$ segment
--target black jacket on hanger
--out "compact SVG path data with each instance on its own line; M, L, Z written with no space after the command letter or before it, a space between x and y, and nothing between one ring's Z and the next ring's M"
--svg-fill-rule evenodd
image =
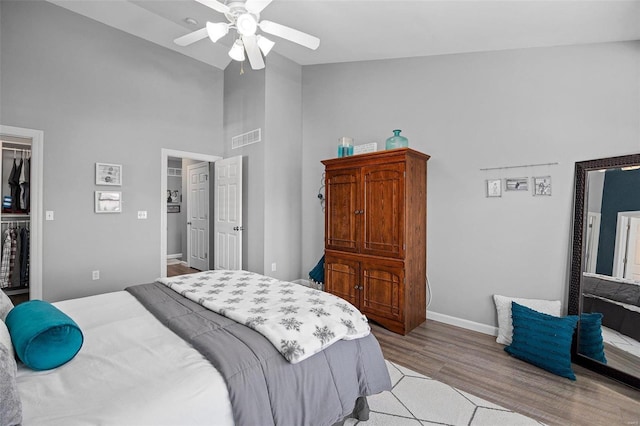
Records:
M22 165L22 160L18 166L16 163L16 158L14 158L13 163L12 169L10 174L8 182L10 186L11 190L12 204L12 211L18 211L20 206L19 202L21 190L19 181Z

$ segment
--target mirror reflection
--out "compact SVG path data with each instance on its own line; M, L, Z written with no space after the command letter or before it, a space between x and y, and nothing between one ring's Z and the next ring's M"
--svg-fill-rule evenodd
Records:
M583 251L584 256L580 290L581 323L577 349L579 354L636 377L640 377L640 165L595 170L589 170L586 175ZM602 326L601 331L603 345L600 340L600 321Z

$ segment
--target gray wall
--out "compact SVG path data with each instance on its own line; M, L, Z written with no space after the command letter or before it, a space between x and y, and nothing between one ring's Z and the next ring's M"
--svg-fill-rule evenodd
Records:
M639 151L640 141L640 42L619 43L453 55L410 59L311 66L303 67L303 159L302 164L303 268L312 269L323 249L323 214L315 196L323 170L320 160L335 157L337 137L354 136L356 144L377 141L381 147L394 128L402 129L411 147L432 156L428 164L428 272L434 297L429 311L485 325L496 325L492 294L566 300L568 256L573 189L573 162ZM485 180L492 178L546 176L552 176L552 197L533 197L530 192L504 192L502 198L485 198ZM558 161L559 165L483 171L479 169L545 163Z
M160 275L160 204L166 195L161 193L161 147L221 156L223 73L211 67L45 2L1 1L0 38L0 123L7 125L44 130L44 210L55 210L55 221L44 221L43 290L45 300L57 300L121 289L127 285L151 281ZM94 190L114 187L96 187L94 178L96 161L123 164L123 186L116 188L123 192L123 212L119 214L95 214L93 210ZM137 220L137 210L148 210L148 220ZM100 281L91 281L91 270L101 270Z
M265 242L264 269L267 274L280 279L291 280L307 276L308 272L301 272L301 244L302 210L300 194L302 190L301 181L302 124L302 67L279 55L275 54L267 57L265 105L266 136L265 145ZM277 267L276 271L272 271L272 263L276 263Z

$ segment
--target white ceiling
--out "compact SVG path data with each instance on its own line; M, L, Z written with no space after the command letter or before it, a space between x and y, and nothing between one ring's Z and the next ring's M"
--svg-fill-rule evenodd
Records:
M266 19L304 31L320 38L320 47L313 51L276 37L268 36L277 43L273 50L302 65L397 58L510 49L633 40L640 40L640 0L627 1L609 0L594 1L578 0L554 0L546 1L508 0L498 1L476 0L469 1L397 0L275 0L261 13L261 19ZM217 22L226 21L223 15L191 0L47 0L52 3L224 70L230 61L227 53L233 40L233 31L214 45L208 38L187 47L179 47L173 43L173 39L204 26L207 21ZM184 21L188 17L195 18L200 24L193 26Z

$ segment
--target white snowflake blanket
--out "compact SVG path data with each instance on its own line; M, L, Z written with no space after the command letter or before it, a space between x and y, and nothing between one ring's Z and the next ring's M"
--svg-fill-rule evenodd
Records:
M297 363L319 352L340 339L349 340L364 337L370 333L370 328L366 317L347 301L328 293L246 271L213 270L198 273L158 279L157 281L210 310L250 327L265 336L290 363Z

